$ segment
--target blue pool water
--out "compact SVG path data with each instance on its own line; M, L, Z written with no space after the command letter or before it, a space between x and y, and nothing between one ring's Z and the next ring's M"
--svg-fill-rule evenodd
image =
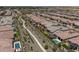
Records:
M16 43L15 46L15 48L20 48L20 47L19 43Z

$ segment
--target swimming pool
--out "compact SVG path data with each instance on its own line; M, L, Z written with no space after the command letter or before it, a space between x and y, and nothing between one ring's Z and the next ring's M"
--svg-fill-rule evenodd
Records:
M16 43L15 46L16 49L20 48L20 44L18 43Z

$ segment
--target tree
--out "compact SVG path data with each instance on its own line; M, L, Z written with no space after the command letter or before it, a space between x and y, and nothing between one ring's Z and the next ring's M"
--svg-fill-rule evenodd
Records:
M45 40L43 40L43 43L45 43Z
M48 45L45 45L44 49L45 47L46 51L48 49Z
M33 52L33 47L31 45L31 49Z

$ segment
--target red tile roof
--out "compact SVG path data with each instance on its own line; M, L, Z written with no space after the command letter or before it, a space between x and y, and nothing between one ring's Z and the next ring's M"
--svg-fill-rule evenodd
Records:
M76 43L75 44L79 45L79 36L71 39L68 40L72 43Z
M13 32L11 31L3 31L5 32L0 32L0 39L9 39L13 38Z
M10 52L14 51L14 48L12 48L12 39L0 39L0 52L9 52L12 51Z
M14 39L12 39L14 36L14 32L13 34L12 27L10 25L6 25L4 26L0 26L0 51L3 52L8 52L12 51L10 52L14 51L14 48L12 48L12 40Z
M79 34L79 33L73 30L69 30L65 31L58 31L53 34L57 35L59 37L63 40L69 38L76 36L78 36Z
M49 29L52 33L54 31L59 28L60 28L67 29L61 26L57 27L53 26L51 26L52 24L53 23L48 21L44 18L39 16L31 15L27 15L30 17L36 22L38 22L43 25L47 27L47 29ZM79 33L73 30L69 30L63 31L59 30L54 33L54 34L59 37L63 40L67 39L71 39L77 36L79 36ZM68 23L72 23L70 24L75 23L77 23L75 21L71 21L71 20L58 17L54 16L50 17L53 19L61 20L63 22ZM47 15L45 16L49 17L51 16ZM44 15L44 14L43 13L43 15ZM54 29L55 29L55 30L54 30Z
M8 30L12 30L12 27L10 25L6 25L4 26L0 26L0 32L3 31Z

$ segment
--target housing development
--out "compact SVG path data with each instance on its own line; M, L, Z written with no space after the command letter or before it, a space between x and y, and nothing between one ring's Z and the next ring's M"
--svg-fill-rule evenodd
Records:
M67 7L61 6L60 8L60 6L42 7L28 6L30 7L0 7L0 52L78 52L79 50L79 7Z

